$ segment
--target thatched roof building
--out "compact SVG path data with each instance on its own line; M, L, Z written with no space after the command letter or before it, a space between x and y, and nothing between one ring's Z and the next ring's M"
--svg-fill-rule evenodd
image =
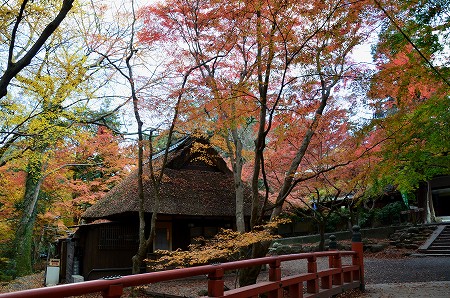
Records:
M198 242L198 237L210 238L223 228L235 228L235 191L233 174L218 153L207 140L202 138L186 137L170 147L168 159L160 191L161 196L156 225L156 235L148 253L161 249L167 250L188 249L189 245ZM137 171L132 173L95 204L86 210L82 216L87 223L79 226L72 239L61 242L61 256L64 266L61 270L66 280L70 281L73 275L81 275L86 279L97 279L103 276L118 274L122 275L131 273L131 258L136 253L139 240L138 234L139 226L138 182ZM154 207L153 185L150 179L149 166L145 164L144 173L145 219L147 223L146 233L148 233L150 217ZM250 190L245 188L245 201L246 221L249 222L250 202ZM162 155L158 153L153 160L154 168L160 167ZM76 263L80 266L72 265Z
M167 166L164 174L161 189L161 199L158 213L170 215L217 216L235 216L235 195L233 174L215 149L204 139L187 137L171 146ZM101 218L116 219L122 216L139 211L138 200L138 190L137 171L132 173L94 205L87 209L82 217L89 221ZM144 165L144 183L145 211L149 213L153 212L154 204L153 188L150 178L149 167ZM162 156L156 155L156 165ZM246 197L250 197L250 191L246 189ZM250 210L250 203L246 203L246 210Z

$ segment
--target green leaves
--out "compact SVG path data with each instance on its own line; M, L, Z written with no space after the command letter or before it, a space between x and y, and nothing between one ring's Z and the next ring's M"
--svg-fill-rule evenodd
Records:
M382 134L392 136L384 143L381 153L383 160L376 168L377 178L386 181L381 184L394 184L400 191L409 192L417 188L420 182L426 181L438 175L450 174L450 157L449 153L450 143L450 111L449 109L450 101L449 97L439 98L434 97L417 107L417 109L409 113L397 114L390 116L384 120L388 125Z

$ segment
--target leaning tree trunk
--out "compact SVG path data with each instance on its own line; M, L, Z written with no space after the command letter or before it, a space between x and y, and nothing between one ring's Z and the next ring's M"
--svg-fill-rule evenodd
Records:
M29 161L28 167L28 171L26 179L25 192L23 202L23 212L15 234L14 247L14 256L16 264L16 274L19 276L23 276L32 273L32 243L33 231L37 213L37 208L38 198L43 179L41 174L42 170L42 165L40 160L35 161Z
M274 209L272 210L270 218L272 220L276 219L281 214L283 204L295 183L294 178L300 164L304 157L314 134L318 126L319 120L321 117L329 99L332 86L327 86L322 91L322 95L320 104L316 111L315 115L304 136L300 148L297 150L296 155L291 162L291 165L284 178L283 184L277 196ZM263 153L265 139L261 130L256 142L255 151L255 161L252 184L253 198L252 205L251 228L252 228L256 225L257 211L259 211L259 193L257 187L257 183L261 167L261 162L263 159ZM240 274L240 281L249 281L256 282L260 270L242 270ZM253 249L252 254L252 258L264 257L267 253L270 245L269 242ZM263 112L259 118L264 120L265 115ZM245 283L240 284L240 286L250 285Z

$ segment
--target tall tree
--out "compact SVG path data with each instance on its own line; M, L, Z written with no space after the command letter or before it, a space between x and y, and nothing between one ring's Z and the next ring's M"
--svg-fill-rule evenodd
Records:
M19 212L20 218L17 223L14 244L17 274L21 275L29 273L31 269L31 239L37 214L37 208L43 181L47 174L49 164L58 142L76 132L75 123L90 121L98 116L90 112L93 102L93 97L88 82L90 76L88 55L84 51L77 31L73 30L67 25L60 25L58 30L53 30L51 35L46 44L35 58L36 63L15 74L14 92L1 99L0 112L3 116L0 124L1 132L0 164L3 166L15 159L25 159L23 170L27 173L24 193ZM28 25L32 26L35 22L36 28L22 31L32 34L26 43L23 47L33 43L34 34L41 24L29 19ZM37 4L32 7L40 11L48 10L48 17L53 11L54 7ZM12 45L19 40L26 42L26 36L22 37L11 36ZM31 18L33 14L27 17Z
M23 157L27 158L25 190L21 211L21 218L18 223L15 239L16 258L17 274L23 275L31 272L31 239L37 213L37 205L40 191L47 167L47 160L59 139L68 135L71 123L64 120L64 112L62 109L62 104L70 95L73 91L73 85L79 85L76 69L72 69L71 76L67 76L66 80L59 82L55 82L51 76L38 72L39 81L32 81L25 78L18 78L26 84L33 86L29 93L37 99L37 104L34 109L40 114L27 123L26 130L27 134L31 137L21 139L21 142L14 142L18 150L26 151ZM81 77L85 71L81 67ZM22 124L22 129L25 128Z
M37 55L48 39L53 34L72 8L74 0L63 0L59 9L53 14L55 3L52 1L45 4L40 3L38 4L26 0L21 1L9 1L3 4L1 14L3 28L0 31L5 38L1 40L8 42L3 46L7 46L7 61L4 60L0 80L0 99L7 95L7 89L9 84L17 74L30 64L33 58ZM47 12L43 23L38 19L32 19L36 15L42 14L42 10Z
M447 115L449 80L449 57L446 48L450 45L445 37L448 33L449 1L395 2L387 9L378 3L379 8L383 10L385 21L379 36L379 41L374 50L378 71L373 79L369 96L378 103L375 107L378 117L373 122L377 129L375 134L388 140L382 149L381 156L385 162L381 163L375 175L379 181L384 181L384 184L393 184L402 192L411 193L418 187L419 183L428 181L436 175L448 173L447 149L449 145L445 126ZM427 222L435 221L430 191L427 200ZM382 189L383 183L374 184Z
M305 130L299 134L302 143L295 151L277 194L275 208L270 209L272 219L278 216L287 197L298 182L295 175L302 161L335 89L347 78L351 77L356 70L349 61L350 52L366 35L367 26L372 22L371 7L362 2L350 3L339 1L311 1L302 5L292 2L252 1L220 3L206 1L172 1L149 8L143 12L145 26L142 35L151 37L171 35L169 41L184 48L184 57L200 63L196 78L190 82L198 87L192 102L193 106L202 107L205 115L229 127L235 146L229 146L234 150L242 150L233 129L241 127L250 119L255 119L253 162L250 176L253 195L251 228L260 224L267 211L270 187L266 179L265 158L266 146L271 137L274 119L281 119L288 113L298 113ZM251 272L243 272L241 284L254 283L256 275ZM265 254L267 247L253 247L252 258ZM260 185L264 185L265 203L261 204ZM236 160L240 159L238 152L233 154ZM245 113L248 117L239 117ZM234 171L238 176L240 171Z
M95 46L98 41L98 36L94 36L92 50L104 58L102 63L109 67L110 76L125 84L129 93L125 102L131 103L138 141L137 148L138 153L137 168L139 212L138 211L139 223L139 244L138 249L132 259L132 273L139 273L150 246L153 242L156 232L156 222L159 210L160 191L170 145L172 141L176 123L178 119L180 106L185 93L184 89L187 79L195 66L185 66L183 62L174 60L165 61L158 56L163 51L168 50L158 38L148 38L146 47L140 46L137 39L137 32L139 24L136 12L137 4L131 0L131 6L119 5L120 10L116 14L122 18L128 20L119 26L115 30L99 31L100 41L110 41L102 42L100 47ZM144 205L144 179L149 179L152 186L152 197L154 203L150 222L147 222ZM160 131L165 131L164 136L163 154L157 161L153 159L155 137L160 137ZM144 177L144 165L149 167L149 177ZM161 47L156 50L156 45Z
M68 169L66 176L58 178L58 180L69 186L64 190L70 194L70 199L57 202L53 205L53 209L57 212L67 210L66 218L69 223L79 224L83 212L101 198L126 175L134 168L135 163L134 144L130 145L124 144L124 138L103 126L98 126L94 132L92 128L86 130L82 130L71 138L71 142L65 146L65 150L61 150L61 159L60 164ZM58 181L53 181L52 185L48 185L53 188L58 186Z
M365 189L368 171L375 158L369 148L363 148L357 144L361 141L350 130L348 111L341 108L330 108L327 113L323 116L306 153L295 175L297 185L287 197L286 202L294 207L296 213L307 219L316 223L321 237L319 248L323 250L325 227L332 215L340 214L341 206L355 206L363 196ZM276 122L274 129L279 136L267 144L266 163L267 177L272 187L278 189L283 182L283 176L290 163L292 156L300 145L298 135L299 128L294 128L298 124L295 115L291 115L291 126L286 125L278 126ZM329 106L334 106L334 101L330 100Z

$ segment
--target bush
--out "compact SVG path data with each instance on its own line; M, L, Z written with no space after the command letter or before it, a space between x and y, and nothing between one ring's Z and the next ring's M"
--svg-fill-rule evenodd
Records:
M364 211L359 213L359 225L364 228L382 225L389 225L395 223L400 222L401 215L401 211L406 209L405 205L401 202L394 202L388 204L381 208L376 208L369 211Z
M372 227L374 216L375 211L373 209L368 211L365 210L360 212L359 215L359 224L361 228L368 228Z
M405 205L401 202L395 202L388 204L379 210L375 215L375 220L383 224L391 224L400 221L401 211L405 210Z
M10 259L5 257L0 257L0 281L9 281L15 278L16 276L14 268L15 267L14 264L13 260Z
M339 210L339 212L333 212L329 217L326 223L326 232L333 232L341 230L347 230L347 227L348 219L350 216L348 209L342 209L344 210Z

